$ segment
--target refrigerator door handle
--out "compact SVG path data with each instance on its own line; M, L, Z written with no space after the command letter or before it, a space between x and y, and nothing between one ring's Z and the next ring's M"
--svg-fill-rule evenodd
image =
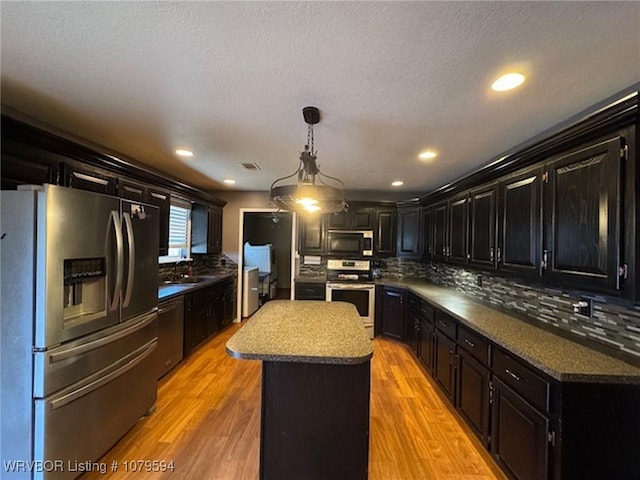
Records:
M133 227L130 215L124 211L122 215L126 225L129 254L128 271L126 288L126 292L124 297L123 306L125 307L129 306L131 300L135 270L135 241L133 233Z
M121 367L114 371L109 373L95 381L81 387L75 390L50 401L51 409L54 410L70 403L81 397L86 395L106 384L130 370L138 364L154 351L157 345L157 339L153 339L132 353L138 355Z
M114 311L118 306L120 298L123 279L123 275L122 273L124 260L123 247L123 238L121 222L119 216L119 212L114 210L110 212L110 221L113 225L116 239L116 280L112 298L109 306L109 310Z

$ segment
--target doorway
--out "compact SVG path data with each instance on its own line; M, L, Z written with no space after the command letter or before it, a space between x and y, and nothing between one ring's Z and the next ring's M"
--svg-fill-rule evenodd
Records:
M236 322L241 322L243 317L243 303L245 292L243 271L245 266L244 247L247 242L252 246L261 246L269 244L273 246L277 260L275 269L275 281L273 272L269 275L261 274L259 290L260 300L260 306L270 299L293 299L291 290L292 280L295 273L296 229L296 222L295 215L290 212L283 212L276 209L262 208L246 208L240 210L239 228L238 263L238 312Z

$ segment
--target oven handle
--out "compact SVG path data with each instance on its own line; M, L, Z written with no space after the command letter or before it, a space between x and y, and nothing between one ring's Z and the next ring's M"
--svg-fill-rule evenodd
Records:
M361 284L327 284L327 288L333 290L372 290L376 288L374 284L369 285L369 284L365 285Z

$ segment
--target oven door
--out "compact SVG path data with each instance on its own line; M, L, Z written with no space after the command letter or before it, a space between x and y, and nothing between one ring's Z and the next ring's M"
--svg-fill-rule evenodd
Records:
M326 301L343 301L355 305L362 320L365 328L370 337L373 338L374 317L375 309L375 285L371 284L328 283L326 289Z

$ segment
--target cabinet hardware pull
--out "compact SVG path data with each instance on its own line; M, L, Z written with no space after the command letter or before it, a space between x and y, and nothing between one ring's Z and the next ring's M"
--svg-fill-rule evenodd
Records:
M388 292L384 292L389 296L399 298L397 297L401 297L401 295L400 293L392 292L386 291Z
M493 262L494 260L494 249L492 246L490 249L490 261Z
M437 322L443 327L447 327L447 323L444 322L440 320Z
M464 343L473 348L475 347L475 344L467 339L464 339Z
M512 372L508 369L504 369L506 370L504 371L517 381L519 381L522 379L519 376Z
M502 261L501 254L501 249L499 246L497 249L497 263L500 263Z
M555 435L555 431L551 430L553 431L549 431L547 436L548 442L549 443L553 446L555 447L556 441Z
M548 258L548 254L547 250L543 250L542 261L541 266L543 270L547 269L548 263L547 265Z

